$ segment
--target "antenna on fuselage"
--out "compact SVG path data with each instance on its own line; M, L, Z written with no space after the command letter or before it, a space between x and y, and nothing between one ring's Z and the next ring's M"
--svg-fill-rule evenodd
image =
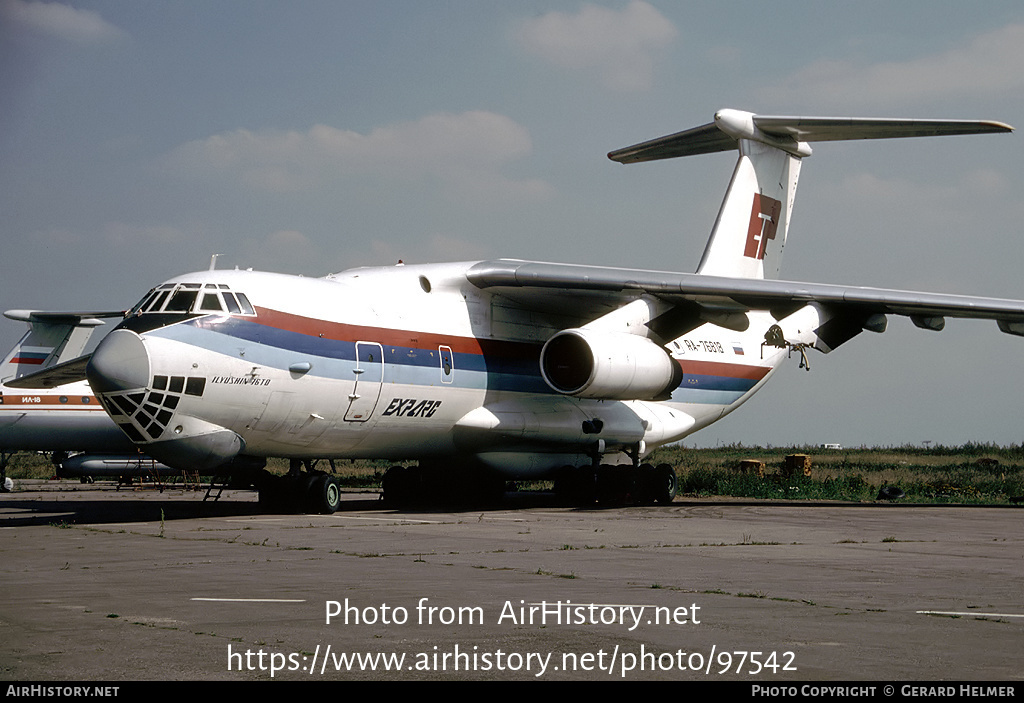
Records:
M210 263L209 270L215 270L216 262L217 258L222 255L220 254L212 254L211 257Z

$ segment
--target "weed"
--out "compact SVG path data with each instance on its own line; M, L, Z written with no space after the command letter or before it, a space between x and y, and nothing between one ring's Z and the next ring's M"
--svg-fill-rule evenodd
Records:
M700 449L679 444L658 449L644 460L652 464L667 463L677 468L680 494L691 496L727 496L797 500L875 501L882 486L898 486L906 495L899 502L955 504L1011 504L1024 498L1024 444L1005 446L970 441L962 445L943 445L860 448L827 451L814 447L763 447L738 444ZM347 488L377 488L390 462L360 460L339 464L335 478ZM47 457L24 451L11 457L6 474L14 479L51 478L52 466ZM780 470L786 454L809 454L812 463L811 476L783 477ZM742 459L758 459L766 464L766 475L742 474L735 469ZM280 475L288 471L288 460L271 459L267 469ZM551 482L533 482L521 485L527 490L548 490ZM67 529L74 525L62 521L52 526ZM161 514L161 537L164 533L164 518ZM529 534L528 527L519 534Z
M900 502L922 502L986 504L1007 504L1024 495L1024 445L1005 447L974 443L958 447L934 446L929 447L867 448L823 452L813 447L764 448L738 445L701 449L678 445L657 449L647 460L653 463L669 463L677 468L680 493L693 496L724 496L874 502L882 486L898 486L907 495ZM784 476L781 470L785 456L796 453L810 455L812 463L810 476ZM758 459L766 464L766 474L740 473L737 469L742 459Z

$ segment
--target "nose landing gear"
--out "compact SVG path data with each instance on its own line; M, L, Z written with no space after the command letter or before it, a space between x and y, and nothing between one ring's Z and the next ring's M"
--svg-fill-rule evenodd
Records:
M325 472L314 469L308 461L292 460L289 473L283 476L276 476L266 472L259 479L257 483L260 504L270 511L282 511L321 514L332 514L338 510L341 500L341 488L337 478ZM300 469L305 465L305 471Z

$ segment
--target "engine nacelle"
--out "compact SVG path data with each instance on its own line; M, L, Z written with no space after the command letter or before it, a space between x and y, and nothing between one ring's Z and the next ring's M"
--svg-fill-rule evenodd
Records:
M633 334L582 329L568 329L557 333L546 342L541 353L540 364L543 377L550 387L560 393L580 397L616 400L650 400L666 398L682 381L682 369L666 349L646 338Z

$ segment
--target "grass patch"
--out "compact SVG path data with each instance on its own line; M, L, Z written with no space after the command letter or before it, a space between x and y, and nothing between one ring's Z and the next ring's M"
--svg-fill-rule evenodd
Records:
M899 502L973 504L1009 504L1024 494L1024 446L1000 447L993 445L971 443L963 446L900 447L830 450L808 447L750 447L739 445L702 449L675 446L658 449L647 459L652 463L668 463L676 467L679 478L679 492L684 495L853 501L876 501L883 486L898 486L907 495ZM785 476L782 471L785 455L806 454L812 458L810 475ZM766 464L765 476L759 477L755 472L741 473L737 468L743 459L758 459Z
M678 445L660 448L644 459L651 464L667 463L675 467L679 478L679 494L691 496L725 496L767 499L792 499L876 502L881 487L896 486L907 495L898 502L950 504L1009 504L1024 501L1024 445L999 446L981 443L969 443L958 446L935 445L824 450L817 447L766 447L735 445L701 449ZM377 489L391 461L337 460L335 478L346 488ZM7 472L13 479L50 479L55 471L46 455L24 452L12 456ZM810 476L783 476L781 469L786 455L807 454L811 459ZM736 468L743 459L758 459L766 464L765 476L741 472ZM550 490L553 484L548 480L517 484L519 490ZM270 459L267 467L272 473L283 474L288 471L288 460ZM328 462L320 461L316 468L329 471Z

